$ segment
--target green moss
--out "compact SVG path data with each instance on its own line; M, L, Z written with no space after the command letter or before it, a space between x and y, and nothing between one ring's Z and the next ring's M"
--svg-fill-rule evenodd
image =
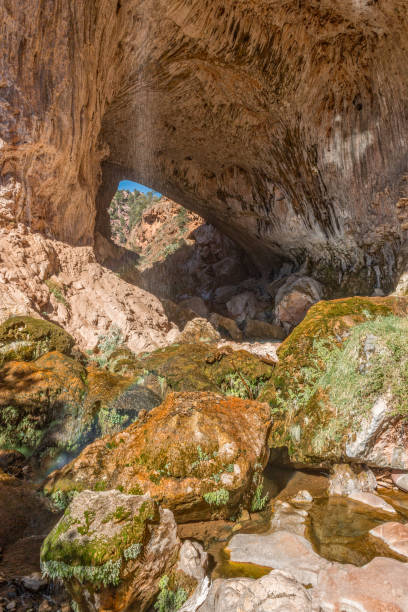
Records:
M96 531L91 531L92 524L95 518L95 512L88 510L84 512L82 520L78 522L73 520L68 506L62 519L46 538L41 549L41 559L43 570L49 577L67 580L75 578L83 582L101 583L105 585L111 584L118 585L122 559L135 558L128 555L136 554L136 549L140 552L145 540L149 537L148 522L159 520L157 507L151 499L141 505L138 513L132 517L130 512L120 506L110 515L106 517L106 522L120 523L124 525L119 533L110 538L101 535ZM78 533L87 538L65 538L61 537L74 525Z
M214 349L202 344L184 344L180 345L173 345L156 351L140 358L144 370L164 379L173 391L212 391L230 395L256 398L263 385L272 375L273 368L254 355L243 351L236 351L230 354Z
M8 319L0 325L0 366L7 361L14 360L22 360L27 361L35 359L48 352L53 351L57 351L70 356L75 343L74 339L60 327L47 321L26 316L16 316Z
M350 433L359 429L363 418L369 415L376 400L386 394L394 414L400 418L408 415L408 319L389 313L390 307L381 305L369 310L362 311L363 304L359 301L360 309L356 316L364 318L361 322L355 321L351 326L349 319L347 327L342 327L343 320L328 333L327 327L323 324L326 334L316 333L310 340L309 350L296 369L290 360L294 357L296 364L297 344L294 355L286 347L275 380L275 387L270 398L274 419L271 441L272 446L287 446L292 460L318 462L323 454L326 460L341 460L344 450L344 445ZM289 373L283 373L286 364ZM300 344L302 338L296 337ZM385 308L386 314L381 314Z

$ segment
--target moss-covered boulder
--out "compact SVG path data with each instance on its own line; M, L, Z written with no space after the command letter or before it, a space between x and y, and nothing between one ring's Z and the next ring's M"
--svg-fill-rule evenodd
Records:
M408 469L408 435L406 424L408 413L408 300L404 298L356 298L352 298L319 303L311 308L303 321L282 344L278 351L279 361L270 380L262 390L259 398L270 403L273 417L270 445L274 448L287 448L290 462L299 465L318 465L351 461L366 463L370 465Z
M41 550L41 564L43 572L50 577L64 582L80 612L107 610L117 612L127 609L143 611L149 608L159 588L158 584L161 577L171 572L177 561L180 544L173 515L169 510L163 510L148 496L125 495L117 490L102 492L84 491L74 496L64 515L45 540Z
M273 367L257 356L243 350L234 351L229 346L221 349L203 344L175 344L146 355L138 356L144 375L152 374L165 382L171 391L211 391L230 396L252 399L256 399L263 386L272 375Z
M217 394L205 393L175 393L168 396L163 404L149 413L144 422L138 421L120 433L96 441L90 445L74 460L62 469L51 474L46 484L46 492L54 498L68 496L72 491L86 489L101 490L118 488L125 493L148 494L163 506L172 510L178 522L188 522L236 515L240 508L261 509L263 504L261 474L268 457L267 439L270 422L270 410L267 404L236 398L225 398Z
M8 319L0 325L0 366L6 362L12 360L23 361L28 361L36 359L46 353L52 351L58 351L69 356L72 355L72 350L76 341L67 332L60 327L43 319L38 319L27 316L15 316Z
M136 420L141 410L148 411L160 404L161 398L151 390L135 384L127 377L113 374L92 366L87 369L79 362L57 351L53 351L32 362L10 361L0 369L0 448L20 450L30 457L34 468L45 469L65 462L76 455L88 444L100 436L119 431Z

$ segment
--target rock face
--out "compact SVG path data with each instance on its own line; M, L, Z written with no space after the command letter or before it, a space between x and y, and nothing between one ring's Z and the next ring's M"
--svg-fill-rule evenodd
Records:
M106 335L113 326L120 327L124 340L133 351L151 350L168 343L167 335L176 327L170 324L159 301L152 295L126 282L97 262L92 247L73 248L63 243L45 238L38 234L29 234L21 227L10 230L0 227L0 250L2 254L0 265L0 323L13 315L31 315L47 319L61 326L72 335L82 349L94 349L101 335Z
M340 292L357 280L364 290L390 287L401 264L396 255L405 244L407 191L405 147L406 117L407 13L400 1L368 2L329 0L319 3L238 2L226 8L220 0L193 3L158 0L152 9L151 2L103 0L70 8L26 0L18 4L2 3L0 18L3 33L0 54L2 80L1 215L4 220L25 222L34 230L76 245L93 244L95 227L106 232L106 208L121 178L132 178L151 186L215 223L263 264L314 262L316 274ZM102 185L97 196L102 161Z
M62 518L45 540L41 552L42 571L50 577L62 579L80 610L94 612L105 610L119 611L132 606L142 612L149 607L158 589L157 584L161 576L175 567L180 546L176 525L171 511L161 509L147 496L124 495L118 491L97 492L84 491L74 497Z
M408 469L407 434L405 423L406 408L402 398L406 395L403 371L408 360L408 346L405 340L408 327L408 302L406 298L390 297L386 298L353 298L319 303L312 307L304 319L278 349L279 361L272 376L261 391L259 399L270 402L275 417L270 440L271 447L287 447L290 461L298 465L313 465L352 462L381 467Z
M178 523L233 515L239 506L250 507L262 471L268 457L266 442L269 428L269 408L266 404L235 398L226 399L221 396L209 393L178 393L169 395L163 404L149 414L144 422L135 423L119 434L98 440L86 448L73 462L51 475L46 486L48 492L80 490L86 488L97 490L119 488L127 493L148 493L163 506L172 509Z

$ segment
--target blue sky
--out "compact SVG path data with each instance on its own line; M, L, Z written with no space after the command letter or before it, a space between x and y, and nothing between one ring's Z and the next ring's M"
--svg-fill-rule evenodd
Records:
M161 195L156 192L150 188L132 181L126 180L119 182L119 187L117 188L123 190L125 189L130 191L134 191L136 189L141 192L144 193L151 191L156 195Z

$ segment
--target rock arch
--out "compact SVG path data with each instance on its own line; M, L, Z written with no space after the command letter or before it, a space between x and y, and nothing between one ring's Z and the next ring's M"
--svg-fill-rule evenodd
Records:
M0 9L1 36L0 43L0 217L6 222L20 221L45 234L76 245L93 244L95 231L106 232L105 206L119 179L125 176L145 183L204 216L244 247L265 271L285 260L303 267L328 284L331 294L390 290L403 266L406 241L408 85L408 10L404 0L234 0L88 0L78 3L57 3L53 0L4 1Z

